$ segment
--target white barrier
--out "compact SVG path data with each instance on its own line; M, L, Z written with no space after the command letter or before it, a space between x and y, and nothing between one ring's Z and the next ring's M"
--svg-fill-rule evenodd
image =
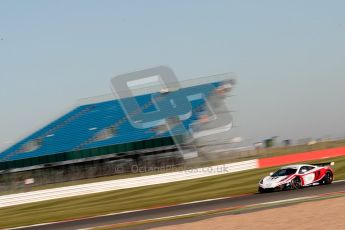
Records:
M155 185L188 180L236 172L258 168L257 159L235 163L220 165L182 171L146 176L142 176L131 178L85 184L80 185L63 187L59 188L42 190L30 192L7 195L0 196L0 207L6 207L15 205L24 204L42 201L46 201L55 199L71 197L110 191L114 191L123 189L134 188L151 185Z

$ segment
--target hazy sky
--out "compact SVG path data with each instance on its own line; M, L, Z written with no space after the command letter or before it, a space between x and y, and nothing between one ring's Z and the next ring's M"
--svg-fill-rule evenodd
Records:
M255 139L277 135L286 138L345 136L345 108L343 104L345 97L345 1L276 1L211 1L187 1L183 0L165 1L103 1L28 1L0 0L0 112L0 145L32 131L71 106L80 98L110 93L110 78L115 75L160 65L169 65L180 79L190 78L226 72L235 72L238 76L235 102L237 112L234 118L244 137Z

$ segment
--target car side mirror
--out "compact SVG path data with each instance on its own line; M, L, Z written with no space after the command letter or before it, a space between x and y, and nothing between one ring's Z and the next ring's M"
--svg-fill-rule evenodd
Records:
M272 172L271 171L269 175L271 176L275 173Z

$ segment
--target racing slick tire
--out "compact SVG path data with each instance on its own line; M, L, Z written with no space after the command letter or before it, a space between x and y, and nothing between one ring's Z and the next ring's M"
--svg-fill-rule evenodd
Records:
M301 189L302 187L302 181L300 177L298 177L294 178L291 182L291 188L294 189Z
M324 185L331 184L333 181L333 173L331 171L327 171L323 179L322 178L322 183L320 183Z

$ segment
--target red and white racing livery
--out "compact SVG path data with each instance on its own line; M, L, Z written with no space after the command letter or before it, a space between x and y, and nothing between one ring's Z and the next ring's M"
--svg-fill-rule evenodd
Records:
M333 166L335 162L328 162L330 163L315 164L311 165L307 164L303 164L293 165L283 167L274 173L261 179L259 183L259 192L262 193L262 192L275 191L290 189L297 189L308 186L320 184L331 184L333 180L334 176L334 171L331 166Z

